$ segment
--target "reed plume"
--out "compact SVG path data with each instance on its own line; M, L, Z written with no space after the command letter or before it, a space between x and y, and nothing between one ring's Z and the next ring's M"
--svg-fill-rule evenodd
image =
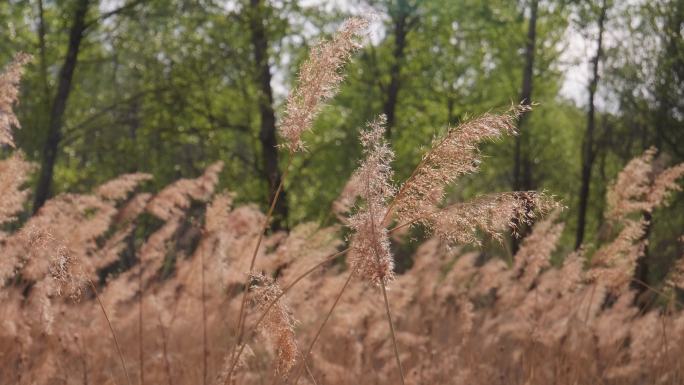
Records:
M368 25L368 19L353 17L344 22L331 41L323 41L311 49L309 57L300 67L297 85L288 96L283 119L279 127L280 134L285 140L284 146L291 152L301 151L305 149L305 144L301 138L302 134L312 129L313 122L326 101L332 98L337 92L338 86L344 80L344 75L340 70L350 59L352 54L361 47L359 39Z
M520 116L532 107L525 105L517 105L502 114L487 113L467 121L456 127L448 128L446 133L434 141L430 149L424 156L416 169L400 188L392 208L399 223L422 223L430 227L431 223L429 218L436 212L444 197L445 188L463 175L477 171L481 160L478 144L483 141L499 138L504 135L516 133L515 124Z
M368 125L368 129L361 133L364 159L352 178L357 183L363 205L359 210L348 219L348 226L355 232L352 236L349 257L350 264L353 270L358 272L360 276L375 284L386 283L393 278L394 261L390 252L388 230L382 223L387 211L387 203L394 195L395 189L392 183L393 170L390 163L395 155L384 140L386 117L382 115Z
M253 292L252 301L257 311L263 312L267 312L259 331L267 337L278 358L276 368L277 372L285 378L296 362L298 352L294 332L295 320L291 314L291 310L284 304L282 300L277 300L281 296L282 291L276 282L272 279L262 274L252 274L251 279L252 283L250 289ZM276 305L269 308L270 304L277 299Z
M29 193L29 189L22 189L30 176L30 172L34 169L33 165L25 160L23 154L19 152L16 152L9 157L0 161L0 197L3 197L0 201L0 225L11 221L15 219L15 215L21 211ZM0 231L0 239L3 235Z
M31 56L24 53L15 54L13 61L0 73L0 145L4 144L15 147L12 131L12 127L20 127L20 123L13 111L13 105L18 101L19 85L23 72L24 65L31 61Z

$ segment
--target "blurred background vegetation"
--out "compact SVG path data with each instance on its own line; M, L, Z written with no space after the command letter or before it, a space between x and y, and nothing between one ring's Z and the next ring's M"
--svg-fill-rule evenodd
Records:
M48 197L61 192L83 192L119 174L140 171L156 176L146 188L155 190L181 177L196 177L206 165L220 159L226 162L220 185L237 193L238 201L267 205L272 174L281 172L287 161L282 153L275 169L266 160L273 152L272 139L288 90L296 80L297 67L317 40L328 37L347 15L376 13L367 44L347 69L348 77L336 98L317 121L315 134L308 136L309 151L294 160L283 206L279 208L282 227L313 219L327 225L335 219L329 208L357 164L360 151L356 134L363 123L384 112L388 117L391 142L397 153L395 165L399 180L408 176L435 135L473 115L529 101L540 104L520 121L521 136L486 145L483 172L463 180L454 188L450 199L457 200L488 192L511 190L544 190L558 197L568 208L563 212L566 228L559 254L564 254L580 243L597 246L601 241L605 188L629 159L657 145L664 166L684 160L684 1L680 0L301 0L7 0L0 2L0 66L8 63L16 52L25 51L35 56L25 75L18 113L23 128L16 131L18 147L40 166L34 177L34 202L27 212L37 209ZM684 196L677 194L668 210L654 213L649 251L654 257L653 274L684 252L677 240L684 227ZM0 148L0 157L10 153Z

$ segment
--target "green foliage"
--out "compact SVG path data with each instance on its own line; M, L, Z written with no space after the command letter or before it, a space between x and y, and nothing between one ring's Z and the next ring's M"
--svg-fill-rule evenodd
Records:
M237 192L237 201L267 203L267 185L261 163L257 82L245 1L229 2L175 0L151 0L105 18L112 4L95 1L87 16L88 24L68 102L53 191L83 191L123 173L141 171L156 175L149 188L155 190L177 178L197 176L205 166L218 159L226 161L220 186ZM346 71L348 76L337 97L316 122L315 134L307 136L309 151L294 159L287 185L290 223L311 220L333 223L330 206L357 165L359 153L357 130L384 110L393 65L400 63L399 91L392 137L398 181L408 176L433 138L447 127L479 113L517 103L520 94L528 18L528 2L467 0L381 1L355 2L350 9L305 5L295 2L268 2L264 11L277 113L281 111L287 89L296 77L296 69L315 40L328 35L350 11L374 9L379 13L370 44L356 56ZM684 8L678 0L639 2L612 2L606 28L614 37L606 44L599 85L598 146L587 224L587 243L599 243L605 188L627 160L654 144L670 155L671 162L682 161L684 54L681 32ZM562 239L563 255L571 246L575 227L582 133L586 122L585 107L563 97L560 91L568 66L560 57L568 46L569 28L591 43L598 1L539 1L532 99L540 103L521 125L535 186L559 197L568 208L563 215L568 225ZM33 161L40 161L60 69L66 51L73 1L43 1L45 34L41 40L38 2L12 0L0 3L0 63L6 63L19 50L34 54L35 61L27 70L18 112L23 128L15 132L19 146ZM486 145L482 172L452 189L452 199L469 198L483 192L509 190L512 180L513 140ZM654 214L659 218L652 234L654 249L670 262L682 248L668 241L680 234L684 221L683 210L671 210L669 215ZM403 57L396 58L395 20L398 12L406 12L408 23ZM679 195L673 207L682 207Z

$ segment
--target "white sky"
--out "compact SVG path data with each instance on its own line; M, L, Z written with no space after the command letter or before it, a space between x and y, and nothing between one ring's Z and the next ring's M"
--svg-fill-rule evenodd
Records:
M560 92L561 96L565 97L573 101L578 105L585 105L587 97L587 86L590 80L590 59L595 53L595 44L591 44L575 30L571 27L566 31L564 39L564 49L561 54L560 59L560 65L563 70L564 78Z

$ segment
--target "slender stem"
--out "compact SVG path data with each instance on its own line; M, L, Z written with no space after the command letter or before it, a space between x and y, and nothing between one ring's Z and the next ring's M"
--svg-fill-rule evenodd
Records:
M161 319L161 315L158 315L159 328L162 336L162 350L165 369L167 375L168 383L169 385L173 385L173 381L172 376L170 363L168 357L167 338L165 330L163 323Z
M119 356L122 367L129 385L133 385L132 384L125 362L124 357L119 344L113 327L102 302L95 286L91 279L87 278L88 281L102 311L109 327L112 336Z
M302 362L305 362L322 332L325 326L332 314L339 301L350 282L356 271L354 268L350 273L343 286L338 294L335 299L330 309L326 315L322 323L316 333L313 339L309 345L306 351L302 356ZM301 367L297 372L293 385L297 385L299 379L304 371Z
M305 359L303 362L306 371L310 378L311 378L313 385L318 385L309 366L306 361Z
M298 283L304 278L325 264L344 254L349 251L349 247L343 250L329 256L320 262L311 267L294 279L290 284L283 288L282 292L267 305L260 317L253 326L249 335L248 339L255 335L260 325L265 318L271 308L287 293ZM244 343L240 345L236 355L232 360L231 367L229 371L228 377L230 377L236 366L238 361L246 346ZM413 223L414 222L410 222L396 226L388 231L391 233L394 232Z
M392 233L397 231L403 228L411 225L424 218L419 218L400 225L398 225L388 230L389 233Z
M281 293L268 304L259 318L252 328L249 335L250 338L255 335L260 325L272 307L291 289L304 278L323 265L346 253L349 249L348 248L327 257L322 261L313 266L297 277L288 285L282 289ZM227 377L231 376L246 345L243 342L240 346L235 356L232 360L231 366Z
M208 355L207 342L207 324L206 320L207 316L206 302L205 289L205 267L204 248L200 251L201 287L202 317L203 337L203 385L207 385L207 359Z
M292 153L290 153L287 165L276 191L271 201L271 203L265 219L261 228L258 239L251 258L249 270L250 276L253 271L257 255L264 237L264 233L268 229L272 215L281 193L292 162ZM244 328L245 306L248 292L249 278L249 274L245 282L238 319L237 343L233 346L232 355L234 355L237 347L242 343ZM231 370L225 380L225 384L229 384L232 374L233 370Z
M584 323L587 324L589 319L592 307L593 300L597 285L596 283L592 285L591 292L589 299L589 304L587 305L587 309L585 318Z
M646 289L651 291L657 294L663 298L666 299L671 299L670 296L669 296L662 291L657 289L654 287L646 283L641 280L635 278L631 278L632 281L639 284L644 286ZM684 306L684 303L674 298L674 302Z
M391 314L389 303L386 292L385 280L386 276L381 276L380 281L386 313L390 329L397 366L400 374L401 384L404 385L405 382L398 349ZM373 251L377 266L381 266L380 254L382 250L379 250L379 241L377 233L376 234L375 216L373 208L372 199L369 199L368 206L371 224L371 235L373 239ZM389 211L386 211L385 218L389 215ZM368 191L370 196L370 187L367 186Z
M144 385L144 369L143 328L143 281L142 276L143 272L142 267L142 263L139 263L139 272L138 276L139 294L138 308L139 322L139 338L138 340L140 368L140 384Z
M385 284L383 280L381 283L381 287L385 305L386 312L392 339L394 352L397 365L399 372L402 385L406 384L405 383L404 375L397 344L394 327L391 315L388 298L386 292Z
M302 362L304 369L309 376L313 384L314 385L318 385L317 381L316 381L309 365L306 359L303 359ZM297 343L295 341L295 346L298 352L302 351L301 350ZM287 384L287 380L285 377L285 384ZM274 384L276 383L275 381Z

